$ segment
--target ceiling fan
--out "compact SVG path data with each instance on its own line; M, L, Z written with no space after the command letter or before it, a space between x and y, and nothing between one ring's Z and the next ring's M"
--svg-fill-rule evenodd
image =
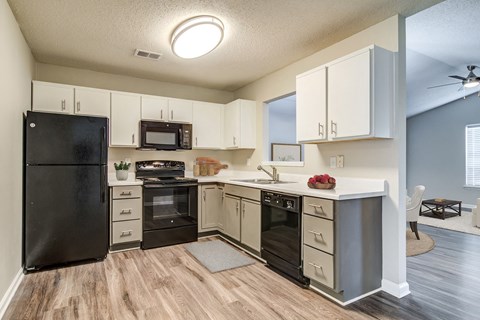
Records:
M454 75L448 77L460 80L462 81L458 82L429 87L426 89L429 89L441 87L458 84L461 84L461 87L457 90L459 91L466 88L472 88L478 86L480 83L480 77L476 76L473 71L474 70L479 67L475 65L468 65L467 68L469 72L469 74L465 77Z

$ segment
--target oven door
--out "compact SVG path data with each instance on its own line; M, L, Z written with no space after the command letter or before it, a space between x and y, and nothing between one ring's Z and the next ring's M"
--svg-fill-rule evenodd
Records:
M301 262L301 238L300 240L301 234L300 228L301 224L301 213L290 211L289 210L272 206L262 203L262 225L261 242L262 250L267 251L267 253L272 254L293 265L300 266Z
M146 121L141 121L141 148L152 148L164 150L175 150L180 148L180 142L182 138L180 128L178 124L156 122Z
M144 213L144 231L162 229L176 227L193 225L197 224L197 217L198 205L197 201L198 193L198 184L189 184L187 185L145 185L143 189Z

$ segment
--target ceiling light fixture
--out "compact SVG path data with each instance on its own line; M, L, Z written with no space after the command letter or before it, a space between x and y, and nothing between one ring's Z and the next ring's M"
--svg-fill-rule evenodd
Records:
M478 86L480 84L478 80L476 79L468 79L464 81L463 86L467 88L472 88Z
M200 57L212 51L219 45L223 38L224 32L224 27L222 22L218 18L211 16L198 16L187 20L180 24L173 32L171 40L171 47L174 54L182 58L189 59Z

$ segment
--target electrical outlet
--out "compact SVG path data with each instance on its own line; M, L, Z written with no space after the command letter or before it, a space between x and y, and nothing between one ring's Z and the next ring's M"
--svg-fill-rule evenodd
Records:
M330 158L330 168L336 168L337 166L337 157L333 156L331 157Z
M343 168L344 166L344 156L342 155L337 155L336 157L337 167L339 168Z

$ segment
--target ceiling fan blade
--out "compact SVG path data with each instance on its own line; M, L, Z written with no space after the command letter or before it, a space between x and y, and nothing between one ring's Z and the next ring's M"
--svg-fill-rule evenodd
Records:
M449 77L461 80L465 80L468 79L457 75L452 75L454 76L449 76Z
M435 86L427 87L427 89L429 89L441 87L453 85L461 83L462 82L457 82L453 83L445 84Z

